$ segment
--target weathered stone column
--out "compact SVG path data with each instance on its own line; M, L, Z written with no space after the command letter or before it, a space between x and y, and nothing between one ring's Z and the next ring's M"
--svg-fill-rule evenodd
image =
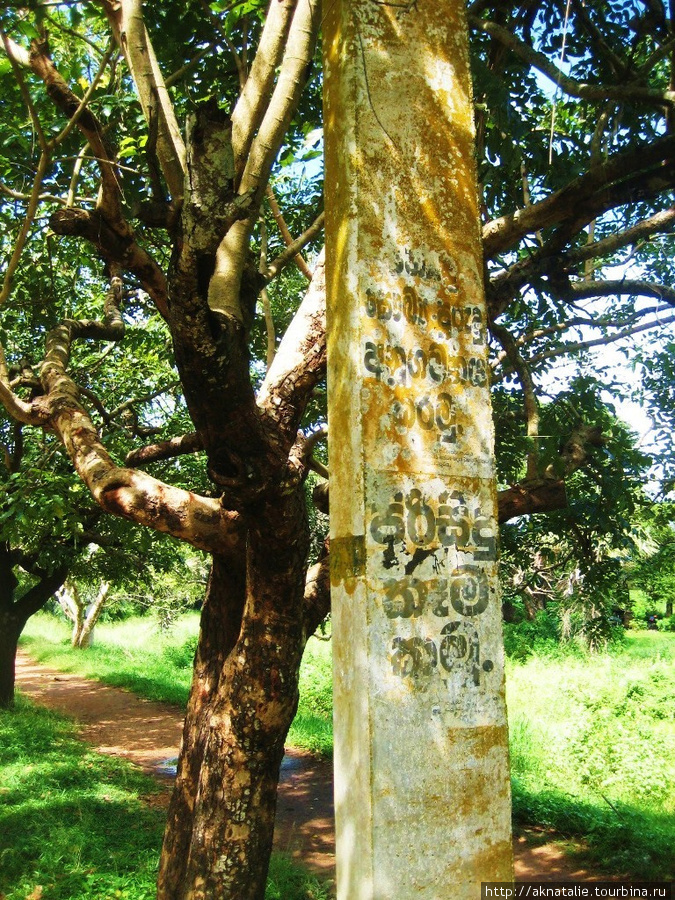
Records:
M510 800L496 541L497 537L492 424L488 381L483 271L473 153L473 127L464 0L326 0L324 7L327 249L328 286L331 549L334 643L337 864L339 900L477 900L480 880L512 880Z

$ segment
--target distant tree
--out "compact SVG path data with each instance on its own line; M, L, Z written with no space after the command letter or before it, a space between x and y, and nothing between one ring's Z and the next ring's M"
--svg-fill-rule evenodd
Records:
M3 336L10 366L28 356L38 384L18 383L0 359L0 398L14 420L54 435L102 510L184 540L213 557L178 774L169 816L159 876L159 899L204 897L261 899L272 840L276 787L284 740L297 704L298 669L305 641L329 609L328 552L308 571L310 536L304 483L325 433L324 389L325 343L320 169L321 79L316 44L321 18L318 0L216 0L193 3L106 0L56 5L38 0L2 12L3 78L0 232L5 274L0 300L8 313ZM547 511L563 518L569 541L604 539L589 517L603 514L599 503L572 503L577 478L592 493L595 458L610 460L611 444L583 408L543 429L543 392L558 393L552 366L563 358L605 390L614 388L609 372L592 371L588 349L650 334L642 353L658 353L674 319L672 232L675 177L673 42L675 16L662 0L474 1L467 4L473 46L478 158L495 389L512 400L503 407L526 440L514 482L505 481L499 500L500 520ZM110 443L125 400L139 396L139 379L158 387L147 352L178 381L154 444L121 430L117 452ZM133 404L140 427L156 427L156 403ZM116 359L120 377L102 375L99 359ZM201 453L173 469L175 454Z
M648 598L650 608L654 610L662 610L665 618L672 618L675 598L675 511L672 501L662 501L654 504L643 518L643 525L645 536L640 556L636 556L631 575L634 584L645 592Z
M101 588L113 578L121 588L132 585L137 592L144 590L147 606L151 606L151 594L154 589L152 574L172 569L178 574L187 572L183 557L160 535L132 532L123 521L104 516L101 509L92 502L90 493L67 464L53 438L43 437L0 415L0 597L0 708L13 703L15 662L18 641L28 620L71 581L71 591L79 585L86 594L94 587L93 610L86 614L86 604L71 606L74 618L74 641L81 645L94 625L107 595Z

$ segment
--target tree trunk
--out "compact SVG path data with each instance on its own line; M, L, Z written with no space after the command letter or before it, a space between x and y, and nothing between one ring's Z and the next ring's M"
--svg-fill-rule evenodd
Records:
M13 554L8 544L0 543L0 708L8 708L13 704L14 696L16 652L20 636L29 618L44 606L47 601L62 585L67 575L67 568L62 568L51 573L41 572L39 582L26 591L19 599L15 601L15 593L18 582L13 570Z
M0 708L8 708L12 706L14 698L16 653L19 639L25 622L18 619L10 613L4 612L0 614Z
M299 666L305 641L302 613L308 536L300 490L258 513L247 534L245 561L215 556L202 617L201 632L174 793L169 811L158 881L158 900L263 900L273 836L277 785L285 738L297 708Z
M110 590L110 586L109 582L102 582L97 595L93 603L85 607L83 611L83 620L81 624L77 641L77 647L80 649L86 649L93 646L94 638L94 629L99 619Z
M671 598L666 599L665 618L669 618L673 616L673 599Z

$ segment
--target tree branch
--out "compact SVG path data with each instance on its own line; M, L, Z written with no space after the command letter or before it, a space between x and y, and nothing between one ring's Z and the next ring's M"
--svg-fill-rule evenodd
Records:
M276 72L282 61L289 31L298 0L278 0L270 5L265 21L259 43L258 49L243 89L232 114L232 139L237 177L237 185L240 181L253 140L268 107L272 94Z
M526 235L548 227L571 221L578 225L580 218L580 205L584 208L585 223L609 206L627 201L636 187L635 178L639 185L651 175L673 175L662 168L664 162L672 166L675 161L675 136L666 136L640 148L615 154L606 162L593 168L544 200L505 216L493 220L483 227L484 254L488 260L513 247ZM616 188L613 194L608 193L612 187ZM662 190L664 186L659 183L658 189Z
M306 230L294 240L286 228L290 241L284 251L279 254L266 270L265 277L268 282L277 276L290 262L295 262L302 273L311 281L312 273L300 252L304 247L320 234L324 226L325 215L323 211Z
M539 474L538 468L539 444L539 407L534 384L530 370L519 352L515 339L505 327L492 323L489 328L502 346L513 367L517 374L522 387L527 426L527 434L529 441L527 456L527 471L526 478L533 481Z
M208 300L210 308L243 322L244 318L240 300L241 281L248 244L266 188L273 163L276 158L293 115L298 105L314 55L320 20L319 9L321 0L298 0L292 22L278 79L258 132L251 144L239 187L239 194L252 194L254 202L251 216L236 223L226 234L217 251L215 270L209 284ZM235 143L233 122L233 146L235 150L235 163L238 149Z
M183 182L186 169L186 152L180 129L142 15L142 0L102 0L104 8L112 27L117 41L124 54L137 91L148 127L157 129L157 149L161 168L172 198L178 201L183 195Z
M176 537L210 553L224 552L239 544L241 540L238 515L224 509L220 502L166 484L134 469L120 467L115 464L102 443L88 415L79 402L77 387L66 371L72 342L76 337L89 337L106 340L119 338L124 328L119 310L122 288L121 280L114 276L106 302L106 314L103 322L83 322L67 321L50 333L41 373L45 394L33 400L29 406L34 417L39 415L40 423L54 430L62 442L78 473L99 505L106 511Z
M257 404L269 426L279 432L288 448L294 442L307 403L315 386L325 373L326 357L325 310L325 268L323 250L317 261L312 280L301 304L282 340L257 396Z
M125 465L133 467L202 451L203 447L202 441L196 433L191 433L147 446L129 452L125 459Z
M545 75L556 85L569 95L581 99L598 102L610 100L648 104L653 106L672 107L675 103L675 92L669 89L661 90L649 88L642 85L595 85L573 79L541 53L522 41L509 30L495 23L470 14L468 18L470 26L494 38L516 54L519 58Z

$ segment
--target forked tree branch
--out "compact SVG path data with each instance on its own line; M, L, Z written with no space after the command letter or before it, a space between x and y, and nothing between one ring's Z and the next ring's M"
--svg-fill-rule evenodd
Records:
M116 40L124 54L135 85L149 130L157 129L157 152L161 168L172 198L178 201L183 195L183 182L186 169L186 151L180 128L142 16L142 0L102 0L105 11L113 30Z
M237 186L241 179L252 143L269 105L272 96L277 70L282 61L289 31L298 0L276 0L270 5L264 24L258 48L247 79L232 114L232 143L235 160L235 170L237 174Z
M215 270L209 285L208 299L210 308L243 322L245 315L240 302L240 287L249 241L267 185L272 166L282 144L292 117L296 110L314 57L320 21L320 0L298 0L295 9L278 78L257 134L251 142L239 188L240 194L251 194L253 198L253 214L233 225L223 239L217 251ZM235 159L238 152L235 146Z

